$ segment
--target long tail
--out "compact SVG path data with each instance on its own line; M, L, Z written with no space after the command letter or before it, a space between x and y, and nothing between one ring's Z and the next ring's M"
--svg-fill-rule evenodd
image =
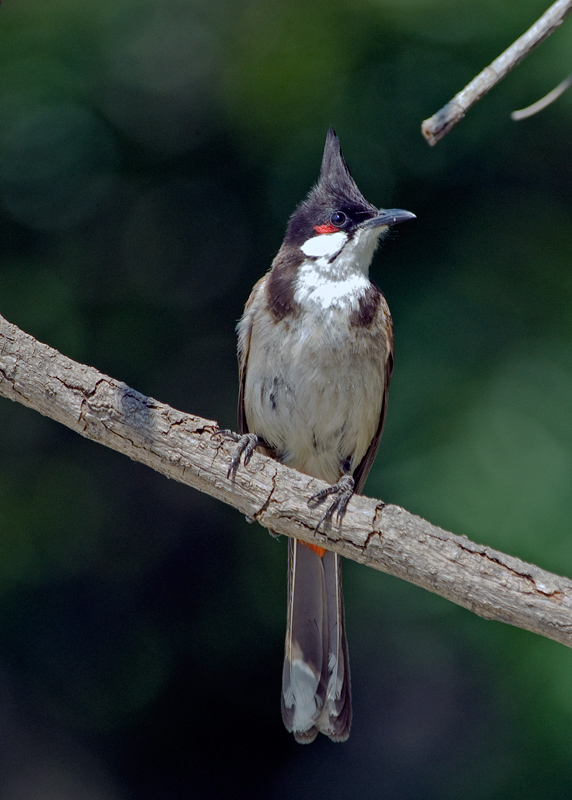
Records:
M341 576L341 558L335 554L290 538L289 548L288 610L282 692L282 715L286 728L293 733L298 742L311 743L320 731L334 741L345 741L349 736L352 712L349 664L344 624L344 615Z

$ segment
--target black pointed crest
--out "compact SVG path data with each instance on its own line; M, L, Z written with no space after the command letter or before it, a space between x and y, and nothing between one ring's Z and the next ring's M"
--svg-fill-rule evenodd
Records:
M327 135L321 167L320 175L317 187L341 198L347 200L352 200L359 204L364 204L369 207L370 205L365 199L359 190L352 176L342 153L339 140L334 130L329 128Z
M369 217L375 217L378 213L378 209L372 205L363 197L351 175L341 151L339 139L331 127L327 134L320 174L317 184L313 187L308 196L296 209L291 217L284 243L300 245L314 234L314 227L328 222L332 214L337 211L343 211L348 218L348 225L343 229L350 232L353 225L363 221Z

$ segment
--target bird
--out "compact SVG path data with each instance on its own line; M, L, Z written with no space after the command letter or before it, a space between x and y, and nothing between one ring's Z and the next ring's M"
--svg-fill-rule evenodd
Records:
M389 308L382 292L369 278L369 268L378 243L393 225L416 218L413 212L375 207L364 198L349 171L334 129L328 129L318 181L290 217L284 240L268 272L255 284L237 327L239 372L238 443L231 457L229 476L257 450L305 474L327 482L329 486L307 500L318 505L331 498L317 527L336 516L340 523L353 493L361 492L377 452L385 420L389 388L393 367L393 327ZM288 601L281 706L284 724L298 743L311 743L320 732L334 741L345 741L349 736L352 717L350 674L344 616L340 555L290 537L288 549Z

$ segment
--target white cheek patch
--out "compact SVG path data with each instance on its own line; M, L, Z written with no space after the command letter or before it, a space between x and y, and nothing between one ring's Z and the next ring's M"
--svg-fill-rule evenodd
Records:
M339 252L347 240L347 234L340 231L335 233L318 235L307 240L301 247L302 252L309 257L332 257Z

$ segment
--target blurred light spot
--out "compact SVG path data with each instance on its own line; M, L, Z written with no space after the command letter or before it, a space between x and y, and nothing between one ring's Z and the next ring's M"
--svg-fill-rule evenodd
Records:
M48 230L69 228L85 221L95 213L112 193L116 184L117 155L114 140L108 128L88 109L70 104L31 108L11 126L0 146L0 196L2 204L17 220L33 228Z
M151 92L180 94L210 79L218 64L219 56L217 43L210 29L202 24L196 17L185 18L178 15L165 15L161 12L153 14L150 18L139 18L133 27L120 29L115 37L107 42L108 72L117 82Z
M572 540L569 534L569 514L572 480L572 422L570 416L572 392L572 360L566 351L546 341L522 342L522 349L506 353L493 372L481 375L470 398L468 385L460 393L468 401L460 417L452 421L448 434L441 444L403 462L398 468L403 485L412 487L410 507L437 524L551 569L563 572L572 561Z
M166 10L161 6L161 12L125 19L107 41L104 54L107 64L107 82L102 99L106 112L127 135L150 149L171 153L184 151L203 139L211 132L213 121L212 100L214 84L218 75L221 56L219 46L211 28L201 22L192 9L182 7Z
M8 750L4 752L2 775L0 779L0 800L119 800L125 796L119 787L113 785L112 779L100 762L73 742L64 742L60 731L35 731L30 723L28 731L21 725L15 725Z
M234 43L224 75L221 99L236 126L246 131L249 137L271 134L282 143L286 132L294 131L321 120L326 128L346 84L349 67L355 59L356 48L352 47L352 33L339 22L339 16L327 5L292 3L271 3L254 0L242 5L234 29Z

